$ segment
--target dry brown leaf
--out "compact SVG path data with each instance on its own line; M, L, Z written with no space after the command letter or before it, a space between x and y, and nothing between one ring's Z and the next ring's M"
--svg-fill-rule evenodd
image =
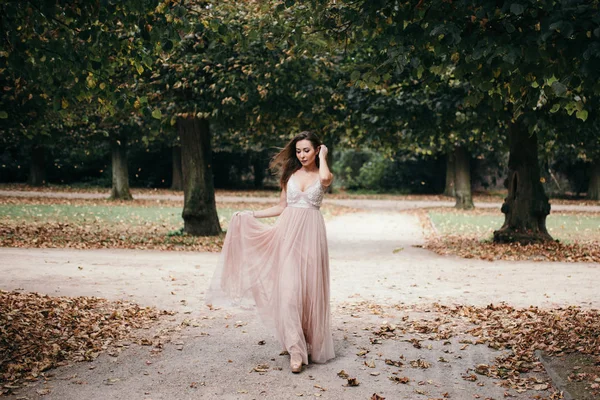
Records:
M349 375L343 370L342 370L337 373L337 376L343 379L348 379L349 377Z
M92 297L52 297L35 293L24 293L0 291L0 353L3 358L0 362L0 380L17 384L23 380L34 380L42 371L62 365L69 361L93 360L111 344L132 335L135 329L147 327L157 319L160 314L156 309L140 307L132 303L120 301L114 302Z
M396 383L407 384L411 381L410 380L408 377L404 377L394 376L396 375L388 377L390 380Z
M355 387L360 385L360 382L356 379L358 378L347 378L347 385L345 386L351 387Z
M412 367L415 368L427 369L428 368L432 365L426 361L422 359L418 359L416 360L412 360L409 362Z

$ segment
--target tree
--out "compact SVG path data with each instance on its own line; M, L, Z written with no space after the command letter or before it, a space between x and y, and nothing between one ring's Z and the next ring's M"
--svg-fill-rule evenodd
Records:
M470 209L474 207L472 196L471 188L470 161L470 157L468 152L464 146L460 146L455 149L454 155L455 161L455 174L454 178L455 184L455 188L456 208L465 209Z
M539 122L543 127L547 141L544 151L547 158L553 155L559 158L582 162L587 171L583 171L589 178L587 185L587 195L590 200L600 200L598 185L600 181L600 170L598 166L600 162L600 120L600 98L596 96L587 100L590 110L586 121L575 120L565 115L556 112ZM585 190L585 183L577 191Z
M318 125L315 115L326 115L326 103L318 97L331 94L323 84L328 65L328 59L294 52L288 38L293 28L284 17L281 22L272 15L271 3L226 1L212 2L191 1L186 4L186 11L178 26L183 38L165 51L152 76L151 84L154 88L154 94L149 96L149 101L159 107L165 123L176 127L181 141L185 205L183 213L184 231L191 234L214 235L220 233L214 199L213 173L210 169L210 151L213 146L213 132L217 133L217 140L233 142L241 148L249 148L260 142L279 143L289 137L290 127ZM305 40L296 36L295 41Z
M501 123L507 126L510 150L508 195L502 209L505 214L505 223L495 236L496 241L535 242L550 239L545 227L545 219L550 210L548 199L539 180L537 137L540 133L536 120L552 111L563 111L582 120L588 117L587 98L600 94L600 45L600 23L599 2L557 1L483 1L463 0L453 1L437 0L421 1L416 5L409 1L384 1L372 2L366 1L314 2L321 11L320 24L335 31L345 40L361 42L366 36L374 53L373 61L356 68L357 79L368 81L390 79L406 70L415 78L452 73L455 78L472 86L466 105L476 105L486 98L496 111L509 110L510 116Z
M5 33L0 42L0 68L3 72L0 79L4 89L0 95L0 119L4 120L0 129L3 133L12 132L34 141L30 182L37 185L43 177L41 166L43 148L39 142L42 136L52 134L59 138L65 130L89 124L89 119L97 115L102 119L124 110L132 110L137 97L135 76L141 76L153 62L161 41L168 41L175 33L169 21L173 19L171 8L177 13L178 6L168 6L170 1L146 0L132 0L124 3L109 0L100 2L60 2L50 1L4 2L0 5L0 23ZM122 165L123 153L113 145L113 153L117 158L113 164L117 168ZM114 182L122 182L126 174L121 174ZM142 110L147 116L152 113L147 107Z
M220 232L219 220L217 215L211 166L211 154L210 127L207 119L200 119L193 115L185 117L178 117L177 125L182 144L184 200L183 218L185 222L184 231L189 234L207 236Z
M46 183L45 164L45 150L43 145L35 143L33 143L30 148L31 150L31 156L30 169L27 183L32 186L41 186Z
M600 200L600 161L596 160L591 166L590 181L588 187L588 198L592 200Z
M120 140L114 139L111 140L112 181L112 186L110 198L114 200L132 200L133 198L130 191L129 182L129 176L127 158L127 138L123 136Z
M455 170L456 172L455 163L455 157L454 152L448 152L446 156L447 160L446 161L446 174L444 195L450 197L456 197L455 180Z
M425 82L403 76L404 81L393 81L386 84L376 84L374 90L368 87L351 89L347 95L347 112L340 116L346 119L345 130L352 130L354 136L369 146L393 154L400 149L419 155L433 157L443 154L452 162L447 172L448 179L452 184L452 195L456 200L456 207L463 209L473 208L470 177L470 166L471 156L484 157L503 149L503 143L498 134L500 127L494 119L490 117L489 104L482 102L475 107L467 107L464 102L469 93L469 86L453 79L448 78ZM357 57L352 53L351 57L354 61Z
M172 174L171 189L179 191L183 190L183 183L182 160L182 150L180 145L172 145Z

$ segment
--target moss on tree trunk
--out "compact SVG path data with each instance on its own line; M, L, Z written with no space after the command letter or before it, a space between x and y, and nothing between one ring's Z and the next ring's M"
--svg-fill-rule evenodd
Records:
M587 197L592 200L600 200L600 161L598 160L592 164L589 184L588 186Z
M470 209L474 208L472 197L470 169L470 157L466 148L462 146L456 147L454 152L455 166L455 196L456 202L455 207L461 209Z
M177 122L178 131L181 141L184 202L184 207L182 215L184 222L184 232L197 236L213 236L221 233L216 207L211 160L211 137L208 120L191 117L178 117Z
M110 199L117 200L132 200L133 198L130 191L127 158L126 139L122 139L111 141L112 174L112 187Z
M455 197L455 163L454 152L448 152L446 162L446 174L445 189L443 195L451 197Z
M45 163L45 150L43 145L37 144L33 144L31 147L31 159L29 172L28 179L28 184L32 186L41 186L46 184Z
M183 190L182 162L181 157L181 146L172 146L172 174L171 189L180 191Z
M553 240L546 229L546 218L550 211L550 204L540 179L540 171L538 159L538 150L537 135L529 133L521 123L515 122L510 125L508 134L510 150L507 182L508 194L501 209L505 216L505 221L502 227L494 233L494 241L502 243L511 242L517 242L525 244Z

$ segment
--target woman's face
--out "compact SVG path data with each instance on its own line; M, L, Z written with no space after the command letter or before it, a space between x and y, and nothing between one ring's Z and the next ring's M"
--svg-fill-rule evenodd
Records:
M316 149L313 146L312 142L306 139L296 142L296 156L301 163L303 167L309 166L315 163L315 159L318 153Z

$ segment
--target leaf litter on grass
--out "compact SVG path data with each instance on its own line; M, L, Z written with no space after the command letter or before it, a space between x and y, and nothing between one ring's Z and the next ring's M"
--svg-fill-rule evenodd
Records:
M557 216L563 219L562 225L566 224L569 218L573 218L573 226L561 233L567 242L554 241L524 245L518 243L502 244L495 243L489 239L494 227L500 228L501 222L491 225L486 221L478 218L492 216L497 219L499 215L493 214L488 210L479 209L470 211L446 209L436 209L432 211L419 210L415 211L426 234L426 242L422 247L441 255L458 256L464 258L476 258L491 261L500 260L517 261L600 262L600 229L593 229L600 221L600 213L562 212ZM593 219L592 222L581 222L586 218Z
M0 197L0 246L7 247L67 248L87 249L110 248L200 251L218 252L222 248L224 235L201 237L188 235L182 232L181 209L177 202L169 201L137 200L130 202L114 202L107 200L94 200L72 199ZM222 229L226 230L232 214L236 210L264 208L263 204L243 203L223 203L219 205L220 222ZM325 206L323 212L326 218L354 211L351 207ZM262 219L263 223L272 224L275 219Z
M600 262L600 243L596 242L561 243L557 242L538 243L523 245L518 243L506 244L500 244L469 237L451 235L453 236L432 237L428 238L424 248L441 255L451 255L466 258L476 258L489 261L502 260L510 261L571 262Z

